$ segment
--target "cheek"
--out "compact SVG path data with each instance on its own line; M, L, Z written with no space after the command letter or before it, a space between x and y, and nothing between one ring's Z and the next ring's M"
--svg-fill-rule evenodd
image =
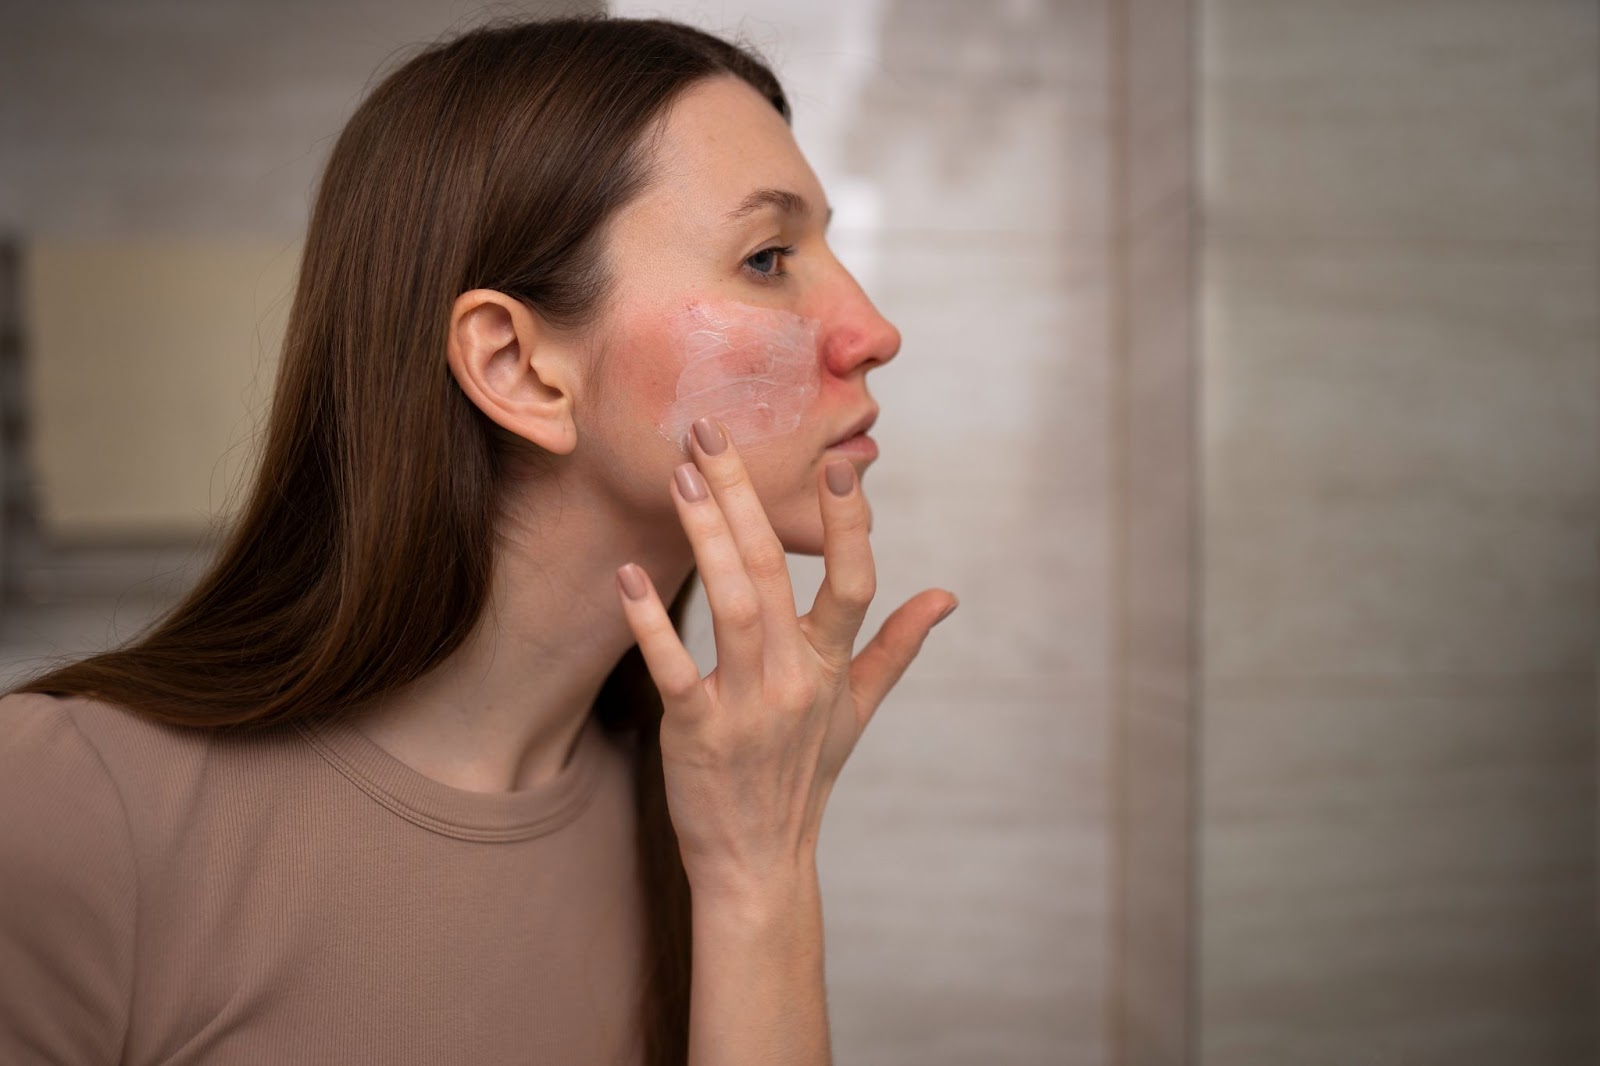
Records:
M655 423L660 434L677 446L697 418L707 416L724 421L741 447L786 436L797 430L820 389L820 364L817 345L819 323L788 312L733 303L711 305L698 302L678 313L670 331L676 350L676 382Z

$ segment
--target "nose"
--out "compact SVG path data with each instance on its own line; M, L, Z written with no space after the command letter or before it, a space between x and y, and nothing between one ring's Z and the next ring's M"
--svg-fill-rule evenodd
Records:
M832 323L824 342L824 360L830 371L840 377L847 377L863 367L869 369L888 362L898 353L902 339L899 330L879 312L854 279L847 274L842 284L838 302L831 316Z

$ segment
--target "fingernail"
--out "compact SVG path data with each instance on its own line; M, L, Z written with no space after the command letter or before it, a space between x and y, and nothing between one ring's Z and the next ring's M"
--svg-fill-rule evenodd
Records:
M693 430L701 448L706 454L713 455L721 454L726 445L726 440L718 427L707 417L702 417L693 423Z
M854 478L854 470L852 464L843 460L837 460L828 464L825 470L827 484L831 492L837 496L845 496L850 492Z
M697 502L705 499L708 493L706 484L693 463L686 463L681 465L676 469L675 476L680 493L688 500L692 502Z
M958 602L949 605L944 610L934 621L932 625L936 626L952 614L959 604Z
M624 593L629 599L637 601L645 598L648 591L646 580L642 571L635 564L629 563L621 567L617 572Z

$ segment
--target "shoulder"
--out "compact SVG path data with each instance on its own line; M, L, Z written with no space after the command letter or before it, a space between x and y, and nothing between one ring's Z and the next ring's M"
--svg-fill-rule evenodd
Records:
M14 694L0 698L0 866L6 871L7 904L0 916L0 1022L0 1060L19 1061L4 1052L49 1050L49 1061L109 1061L118 1051L125 1026L132 971L138 872L130 836L128 808L100 753L78 725L69 702L38 694Z
M6 810L6 841L13 849L28 842L51 848L62 833L39 835L30 828L48 824L59 831L70 827L78 835L127 834L127 810L114 774L90 733L80 726L79 715L83 701L33 693L18 693L0 697L0 809Z
M157 846L168 835L173 817L197 798L195 792L204 780L211 739L205 732L163 724L119 705L87 697L16 693L0 698L0 809L43 811L68 805L80 817L116 822L140 850Z
M60 735L70 724L64 713L63 701L56 697L35 693L15 693L0 697L0 751L47 741L50 737Z
M119 781L139 773L140 767L152 764L157 772L170 771L176 764L202 758L207 739L198 731L166 725L112 703L84 696L57 696L35 693L15 693L0 697L0 760L40 760L63 771L92 762L97 764L102 774Z
M74 714L75 704L84 702L35 693L16 693L0 697L0 765L8 772L0 772L0 782L12 782L7 791L15 791L17 780L43 778L93 780L106 780L107 772L96 748L78 725Z

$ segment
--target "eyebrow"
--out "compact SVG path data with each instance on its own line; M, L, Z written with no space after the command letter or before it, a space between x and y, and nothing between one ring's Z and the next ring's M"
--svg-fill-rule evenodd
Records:
M810 203L802 196L792 191L764 186L754 191L744 198L739 205L727 214L726 220L730 222L738 220L764 208L773 208L786 215L800 219L808 218L812 212ZM834 212L830 206L825 222L830 222Z

